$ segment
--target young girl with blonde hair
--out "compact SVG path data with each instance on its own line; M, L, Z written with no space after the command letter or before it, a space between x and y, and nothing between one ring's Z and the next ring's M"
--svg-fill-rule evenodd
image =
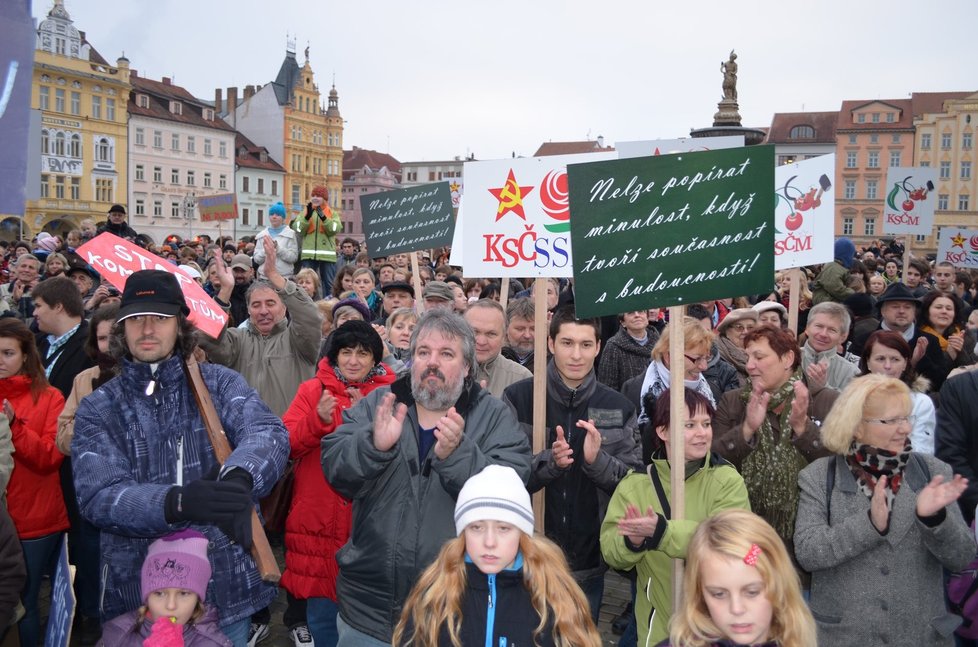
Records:
M479 644L554 647L600 647L601 639L591 618L587 600L572 577L561 549L545 538L534 536L532 505L523 483L513 468L490 465L466 482L457 499L455 521L458 537L446 543L434 563L425 570L408 599L394 634L392 644L401 647L459 647Z
M736 645L752 645L764 647L816 647L815 622L802 597L799 578L782 542L772 527L759 516L745 510L726 510L700 523L688 547L684 584L684 603L672 619L669 641L662 642L659 647L706 647Z

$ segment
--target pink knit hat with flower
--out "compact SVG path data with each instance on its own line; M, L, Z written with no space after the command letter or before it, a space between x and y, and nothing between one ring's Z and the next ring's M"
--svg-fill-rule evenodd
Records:
M141 572L142 596L144 603L152 592L166 588L178 588L193 591L204 601L212 570L207 556L208 540L202 533L189 529L168 535L153 542L149 547Z

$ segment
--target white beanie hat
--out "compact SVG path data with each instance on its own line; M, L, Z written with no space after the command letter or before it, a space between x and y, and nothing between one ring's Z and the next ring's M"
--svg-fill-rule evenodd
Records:
M455 523L457 535L461 535L466 526L475 521L495 520L512 524L528 535L532 535L534 530L534 518L530 496L523 482L512 467L497 465L489 465L480 472L467 480L458 496L455 511Z

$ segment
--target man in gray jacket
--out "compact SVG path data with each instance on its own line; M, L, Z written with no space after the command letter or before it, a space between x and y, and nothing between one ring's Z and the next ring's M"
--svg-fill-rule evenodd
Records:
M513 467L525 482L530 472L530 445L510 410L475 382L476 357L473 331L459 315L442 310L427 311L418 322L410 343L411 373L386 388L377 389L343 414L344 424L322 439L322 462L326 479L337 492L353 501L352 537L336 556L339 567L337 589L339 609L338 628L340 645L388 646L404 602L421 572L433 561L444 542L455 536L453 513L456 498L466 480L491 463Z
M305 291L283 277L276 266L277 254L271 238L262 237L265 260L262 269L267 280L254 282L247 291L248 319L241 327L224 329L216 341L203 334L199 342L210 360L238 371L279 418L285 413L301 383L313 377L319 354L322 319L317 307ZM226 311L229 307L229 300L235 284L234 278L220 257L214 257L221 288L216 300Z

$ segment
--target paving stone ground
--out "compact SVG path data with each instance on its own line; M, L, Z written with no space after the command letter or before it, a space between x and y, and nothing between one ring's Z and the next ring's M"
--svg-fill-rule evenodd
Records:
M605 590L599 618L599 629L605 645L617 645L618 637L611 632L611 624L623 609L629 598L630 590L628 581L617 574L609 571L605 579ZM278 597L272 604L272 621L269 637L260 643L261 647L291 647L292 643L289 638L287 629L282 623L282 615L286 607L285 591L280 589ZM49 588L46 584L42 591L41 610L42 618L46 616L49 602ZM284 554L280 542L271 537L274 551L278 559L280 566L284 568ZM76 637L72 637L71 647L77 647L79 643Z

